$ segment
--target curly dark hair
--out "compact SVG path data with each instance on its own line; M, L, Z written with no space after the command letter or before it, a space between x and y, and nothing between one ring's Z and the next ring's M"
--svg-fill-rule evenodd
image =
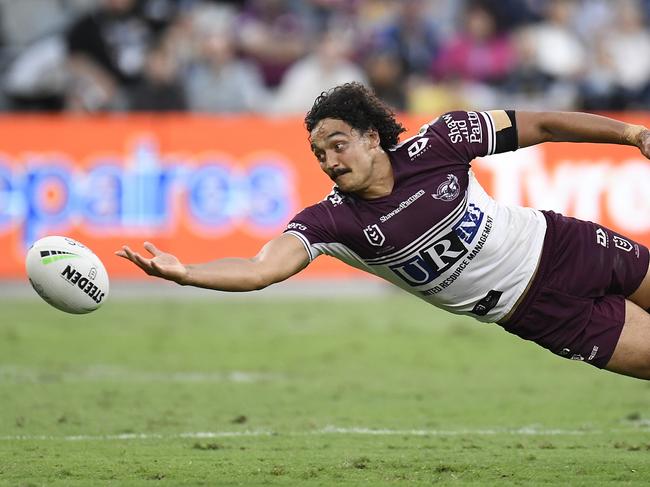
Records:
M320 94L316 99L312 107L305 117L305 126L310 133L319 121L328 118L340 120L346 123L355 129L363 133L370 129L376 129L379 135L381 147L385 149L392 147L398 143L400 134L406 130L400 123L396 121L394 112L361 83L353 82L340 85Z

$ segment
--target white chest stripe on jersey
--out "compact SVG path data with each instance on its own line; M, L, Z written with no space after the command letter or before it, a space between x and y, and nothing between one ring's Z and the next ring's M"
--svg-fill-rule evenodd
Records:
M347 246L341 243L331 242L333 243L317 243L312 246L319 254L322 253L336 258L346 263L351 266L375 275L377 273L369 266L365 262L359 255Z
M444 220L442 220L404 248L396 252L371 259L365 259L366 263L372 265L387 265L409 256L417 249L436 239L441 231L448 231L448 227L451 227L460 221L465 215L467 208L467 199L468 191L465 191L465 197Z
M297 238L301 241L308 253L310 263L319 255L323 254L332 256L354 267L372 274L376 272L366 264L362 258L351 249L345 245L340 243L316 243L312 245L304 235L296 231L291 230L284 232Z

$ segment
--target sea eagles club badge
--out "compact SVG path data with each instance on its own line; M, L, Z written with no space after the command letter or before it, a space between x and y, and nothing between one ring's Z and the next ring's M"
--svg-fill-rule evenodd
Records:
M385 241L385 237L376 223L368 226L363 230L364 234L371 245L376 246L381 246Z
M458 180L456 176L452 174L447 174L447 180L439 185L437 189L435 194L432 194L432 198L448 202L452 201L457 198L460 193L460 186Z

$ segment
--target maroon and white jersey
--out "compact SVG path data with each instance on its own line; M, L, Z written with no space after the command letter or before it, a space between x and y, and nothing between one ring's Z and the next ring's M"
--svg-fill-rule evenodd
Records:
M501 205L487 195L472 174L469 163L476 157L514 150L518 147L514 111L470 112L458 111L448 113L421 128L418 134L388 150L395 180L392 194L377 199L365 200L339 191L336 187L322 202L304 209L288 224L286 232L300 239L312 260L321 254L330 255L350 265L381 277L434 305L455 313L472 315L482 321L496 322L507 314L524 291L535 270L542 248L546 227L544 216L535 209Z

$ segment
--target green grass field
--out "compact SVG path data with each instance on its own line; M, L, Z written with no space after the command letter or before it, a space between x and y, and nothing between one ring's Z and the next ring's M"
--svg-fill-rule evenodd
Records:
M558 358L493 326L443 313L402 294L374 298L306 300L289 298L179 301L109 301L101 310L86 316L65 315L36 300L0 302L0 485L537 485L650 485L650 384L596 370L592 367Z

